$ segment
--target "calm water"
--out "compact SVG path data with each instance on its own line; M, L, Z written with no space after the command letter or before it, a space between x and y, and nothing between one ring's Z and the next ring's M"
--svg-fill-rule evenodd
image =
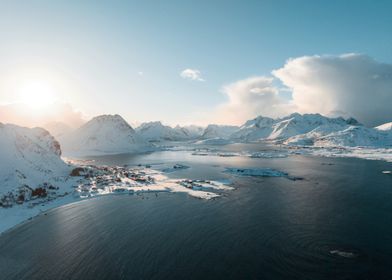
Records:
M187 164L192 168L170 174L174 177L183 177L213 179L231 178L237 190L226 192L222 198L211 201L199 200L183 194L164 193L160 194L128 195L107 196L63 206L18 227L0 237L0 279L312 279L392 279L392 176L383 174L381 170L392 170L392 163L351 159L337 159L296 156L280 159L253 159L241 157L192 156L189 152L172 152L168 151L138 156L116 156L95 158L99 164L155 164L171 162ZM305 179L301 181L293 181L283 178L235 178L221 172L226 167L267 167L276 168ZM356 257L348 258L330 253L331 249L354 253ZM235 145L226 147L231 151L244 148Z

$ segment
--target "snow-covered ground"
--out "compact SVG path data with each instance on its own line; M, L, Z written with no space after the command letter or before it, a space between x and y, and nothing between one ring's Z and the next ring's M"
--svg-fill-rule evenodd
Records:
M337 157L358 158L370 160L381 160L389 162L392 162L392 148L378 148L356 147L333 147L329 148L323 147L325 148L314 148L302 150L305 155L307 153L318 156L331 157Z
M196 145L225 145L229 144L234 143L234 142L228 139L220 138L221 137L217 137L213 138L210 138L202 140L195 142Z

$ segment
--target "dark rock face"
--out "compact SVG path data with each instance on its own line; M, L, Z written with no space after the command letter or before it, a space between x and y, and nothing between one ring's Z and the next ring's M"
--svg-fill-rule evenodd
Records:
M56 140L53 141L53 146L52 146L54 151L56 155L61 156L62 152L61 153L61 148L60 143Z
M70 176L82 176L85 174L81 174L85 172L85 169L80 167L76 167L78 168L75 168L71 171Z
M360 125L360 123L355 119L351 117L347 119L346 118L346 123L350 125Z
M47 192L45 188L40 187L35 189L32 192L32 196L42 197L46 197L47 196Z

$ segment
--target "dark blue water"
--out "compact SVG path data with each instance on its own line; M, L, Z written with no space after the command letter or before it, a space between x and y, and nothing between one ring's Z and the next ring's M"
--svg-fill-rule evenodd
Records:
M191 168L174 173L170 176L213 179L232 178L236 190L227 192L219 199L208 201L196 199L183 194L161 193L157 194L107 196L84 201L57 208L18 227L0 237L0 279L313 279L392 279L392 176L380 172L392 169L391 163L353 159L337 159L296 156L280 159L227 158L191 156L189 152L164 152L147 155L105 157L97 159L97 163L124 164L174 162L188 164ZM224 167L267 167L276 168L305 179L298 181L292 181L285 178L235 178L221 172ZM353 253L352 258L330 253L334 250Z

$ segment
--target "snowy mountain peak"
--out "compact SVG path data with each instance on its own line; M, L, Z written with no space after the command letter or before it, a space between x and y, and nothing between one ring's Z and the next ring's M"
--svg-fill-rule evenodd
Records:
M392 122L388 122L390 123L386 123L376 127L374 128L381 131L391 131L392 133Z
M97 130L100 126L101 127L112 125L116 127L117 128L127 130L132 130L133 132L133 129L120 115L117 114L113 115L103 115L97 116L93 118L81 127L87 128L88 127L95 127Z
M144 141L137 136L133 128L119 115L104 115L95 117L85 124L76 130L65 136L60 138L65 153L71 155L86 155L109 154L113 154L145 151L148 146Z
M241 128L254 126L255 127L259 127L259 128L264 126L272 124L274 121L274 119L267 117L259 116L254 119L250 120L248 120L243 126L242 124Z
M283 140L294 136L290 143L313 143L313 138L325 135L332 132L344 129L351 125L360 125L354 118L345 119L341 117L335 118L330 118L317 114L307 114L293 113L288 116L281 118L275 119L259 116L256 118L248 121L240 127L240 129L231 135L231 139L242 141L256 141L265 139L272 140ZM304 135L300 137L299 135Z
M187 131L182 128L178 126L174 128L164 125L159 121L152 121L154 122L149 122L141 124L136 130L137 134L142 138L147 141L153 142L166 141L175 141L188 140L190 137Z
M238 130L238 126L222 125L211 124L207 126L203 133L202 137L203 139L218 138L224 138L222 139L228 138L236 131Z

